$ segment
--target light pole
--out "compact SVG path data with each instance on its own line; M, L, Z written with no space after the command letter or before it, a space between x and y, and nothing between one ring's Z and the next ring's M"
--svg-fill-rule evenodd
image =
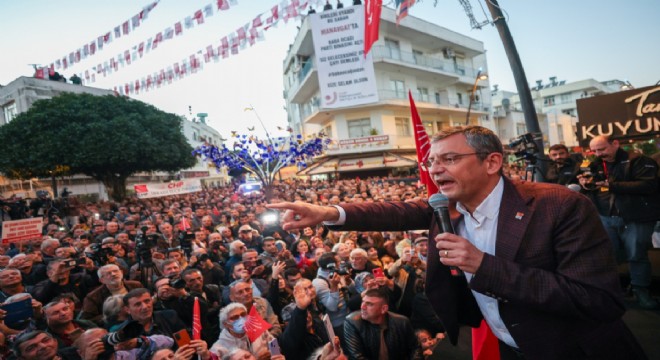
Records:
M481 68L479 68L478 72L475 79L471 94L470 94L468 107L465 126L469 125L471 109L473 103L475 98L475 94L479 80L485 80L489 79L487 73L483 73Z

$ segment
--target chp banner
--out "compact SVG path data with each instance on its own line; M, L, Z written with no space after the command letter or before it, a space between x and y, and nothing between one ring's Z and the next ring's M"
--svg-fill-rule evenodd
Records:
M309 15L313 39L317 60L318 76L321 95L321 108L337 108L378 102L378 96L371 52L364 57L364 6L353 6L346 8L325 11Z
M35 218L7 221L3 221L2 226L2 244L19 242L19 241L39 238L42 236L43 220L42 216Z
M160 183L138 184L134 185L134 189L138 198L140 199L158 197L181 194L201 191L202 188L200 179L184 179L186 180L175 181L167 183Z

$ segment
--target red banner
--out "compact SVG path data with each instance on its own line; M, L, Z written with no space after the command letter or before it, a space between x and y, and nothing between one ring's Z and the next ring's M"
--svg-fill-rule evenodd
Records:
M367 0L365 7L365 25L364 48L364 54L365 59L372 46L378 39L379 33L379 25L381 13L382 0Z

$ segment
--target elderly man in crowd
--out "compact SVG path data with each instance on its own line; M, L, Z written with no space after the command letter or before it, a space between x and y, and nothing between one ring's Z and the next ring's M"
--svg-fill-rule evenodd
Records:
M97 271L99 279L102 285L93 290L84 298L83 303L82 312L80 318L92 321L99 325L102 325L102 309L105 299L114 295L124 295L134 289L141 288L143 285L138 281L124 280L122 272L118 266L113 264L109 264L101 267Z

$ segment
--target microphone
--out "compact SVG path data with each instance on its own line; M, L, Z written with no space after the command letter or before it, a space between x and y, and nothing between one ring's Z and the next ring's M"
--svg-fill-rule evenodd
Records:
M434 210L435 217L437 222L441 225L442 231L448 233L455 234L453 227L451 223L448 208L449 203L449 199L445 195L438 193L431 195L429 199L429 204ZM452 276L462 276L463 274L462 270L454 266L450 266L450 271Z
M578 184L568 184L567 187L569 189L572 191L580 193L579 192L581 191L582 187Z

